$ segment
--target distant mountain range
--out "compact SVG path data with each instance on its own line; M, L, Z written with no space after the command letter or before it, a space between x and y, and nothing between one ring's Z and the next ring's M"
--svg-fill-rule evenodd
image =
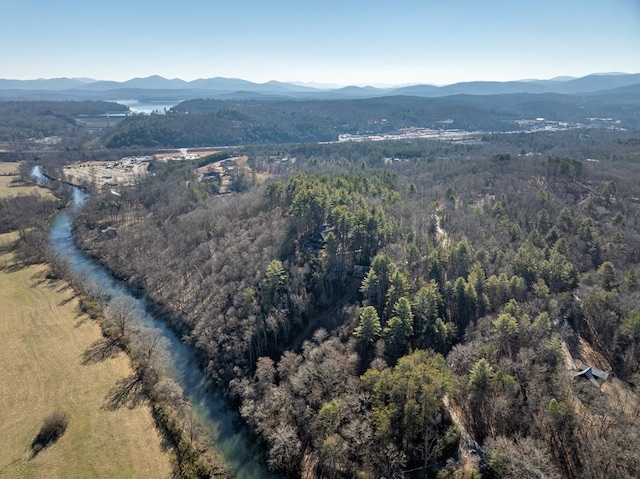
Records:
M187 82L180 79L167 79L157 75L144 78L136 78L123 82L65 78L26 80L0 79L0 98L7 99L72 100L110 100L127 99L152 100L185 100L199 98L230 99L272 98L319 99L351 99L401 95L427 97L440 97L456 95L495 95L525 93L535 94L552 93L570 95L610 94L624 96L637 96L640 91L640 74L609 73L605 74L594 74L579 78L559 77L548 80L528 80L503 82L487 81L464 82L443 86L423 85L383 88L350 86L339 88L322 88L314 86L272 81L265 83L255 83L240 79L218 77Z

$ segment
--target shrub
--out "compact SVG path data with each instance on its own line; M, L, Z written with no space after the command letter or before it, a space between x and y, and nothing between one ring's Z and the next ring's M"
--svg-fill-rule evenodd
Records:
M99 303L94 299L85 296L80 299L79 307L81 311L89 315L93 320L100 318L102 315L102 309Z
M31 444L32 452L35 455L43 449L58 440L64 433L69 423L69 417L67 413L60 411L55 411L45 418L42 426L36 437Z

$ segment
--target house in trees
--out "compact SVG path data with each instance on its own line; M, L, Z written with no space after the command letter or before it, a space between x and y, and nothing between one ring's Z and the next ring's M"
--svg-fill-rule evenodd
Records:
M361 265L354 265L352 276L356 278L364 279L367 275L370 269L370 267L369 266Z
M199 181L209 181L214 180L219 181L224 174L224 170L219 164L213 163L197 169L196 170L196 174Z
M306 239L303 242L305 251L312 253L317 253L325 244L327 240L329 234L334 232L335 228L330 226L326 224L323 224L312 233L308 235Z
M570 375L574 378L579 376L583 377L587 379L597 387L600 388L603 383L608 379L609 373L597 368L581 363L577 368L570 371Z
M100 233L106 237L107 238L111 238L109 239L116 237L118 232L116 228L110 225L100 229Z
M335 228L330 226L326 224L323 224L319 229L317 233L317 234L320 238L321 241L324 242L326 241L329 234L330 233L335 231Z

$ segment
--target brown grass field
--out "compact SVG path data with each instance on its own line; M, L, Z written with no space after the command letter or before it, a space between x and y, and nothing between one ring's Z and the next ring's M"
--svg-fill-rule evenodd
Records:
M9 186L10 182L17 177L13 176L5 176L9 174L17 173L18 169L18 163L4 163L0 162L0 197L21 195L36 194L51 197L49 190L35 186L25 187L13 187Z
M171 475L170 454L163 449L161 437L155 427L148 406L122 407L114 411L104 407L107 397L118 381L131 373L129 359L123 354L104 360L83 365L83 353L101 337L100 327L84 315L78 313L78 299L64 282L51 282L45 278L46 265L23 268L0 268L0 335L2 342L0 353L0 478L165 478ZM30 446L46 416L57 409L66 412L71 420L66 432L54 443L32 458ZM6 248L16 236L0 234L0 265L11 265L11 254ZM20 193L23 188L10 188L10 192Z

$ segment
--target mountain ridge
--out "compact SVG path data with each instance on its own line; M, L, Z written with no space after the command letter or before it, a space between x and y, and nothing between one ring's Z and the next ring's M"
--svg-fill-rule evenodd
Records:
M24 80L0 79L0 98L43 99L56 96L65 98L90 99L115 99L124 94L147 97L157 95L159 99L171 97L180 100L202 97L221 97L249 95L253 97L257 94L265 96L303 98L360 98L405 95L427 97L438 97L462 94L469 95L495 95L521 93L556 93L574 95L590 94L640 85L640 73L630 74L613 73L607 74L594 73L580 78L558 77L547 80L530 79L515 81L469 81L440 86L425 84L380 88L382 87L348 85L337 88L327 88L273 80L263 83L257 83L242 79L221 77L204 78L188 81L177 78L169 79L156 75L122 81L63 78Z

